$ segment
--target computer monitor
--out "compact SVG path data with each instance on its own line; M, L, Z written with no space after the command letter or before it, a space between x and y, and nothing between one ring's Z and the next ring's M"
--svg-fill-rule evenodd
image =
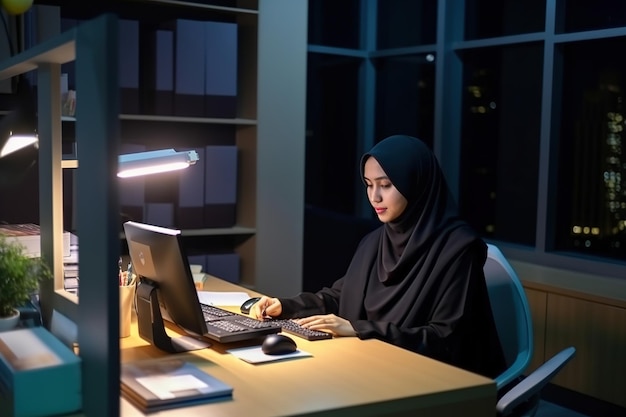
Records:
M152 225L129 221L124 223L124 231L134 272L138 277L136 300L136 309L139 335L161 350L174 353L200 349L211 346L202 336L206 331L206 326L188 261L182 245L180 231ZM163 316L184 330L187 336L171 337L166 334Z

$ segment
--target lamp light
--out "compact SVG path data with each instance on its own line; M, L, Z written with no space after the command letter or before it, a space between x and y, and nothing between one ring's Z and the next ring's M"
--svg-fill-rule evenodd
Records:
M23 148L33 145L37 146L38 141L36 128L37 122L36 97L28 79L23 74L18 77L15 98L12 111L4 117L0 123L0 158L4 157Z
M197 152L193 150L187 151L176 151L172 149L159 150L120 155L119 160L118 177L123 178L152 174L182 169L194 164L199 160Z
M0 158L4 157L10 154L28 146L32 145L38 148L38 138L35 133L31 134L15 134L14 135L12 131L5 144L0 152Z
M31 169L36 165L38 158L37 122L36 97L28 79L24 74L16 78L16 89L15 94L11 95L7 103L11 111L0 119L0 186L13 186L20 183L28 176Z

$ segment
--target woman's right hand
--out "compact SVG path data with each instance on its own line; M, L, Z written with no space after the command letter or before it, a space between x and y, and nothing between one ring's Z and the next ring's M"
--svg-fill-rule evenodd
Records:
M257 319L261 319L277 317L282 313L282 305L278 298L272 298L264 296L252 306L250 313L253 317Z

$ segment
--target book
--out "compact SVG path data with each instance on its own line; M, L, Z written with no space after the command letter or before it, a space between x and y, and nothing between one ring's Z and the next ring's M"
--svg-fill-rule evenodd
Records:
M180 359L161 358L157 359L149 359L123 363L121 367L121 395L143 412L147 413L160 410L188 406L207 402L232 398L233 388L220 380L205 372L192 363Z
M24 251L28 256L37 257L41 257L40 229L39 225L31 223L27 223L23 224L0 224L0 235L4 235L9 240L13 240L24 246ZM70 233L64 230L63 237L63 252L65 257L70 255Z

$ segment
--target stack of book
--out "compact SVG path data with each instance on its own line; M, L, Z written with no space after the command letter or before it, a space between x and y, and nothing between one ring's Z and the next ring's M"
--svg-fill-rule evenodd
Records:
M5 236L9 240L15 241L22 245L26 254L33 257L41 257L40 229L39 225L31 223L26 223L24 224L0 224L0 234ZM64 230L63 237L63 251L64 257L70 255L70 233Z
M75 234L70 234L70 255L63 258L64 270L64 289L69 292L78 295L79 279L78 256L78 238Z
M40 226L32 223L25 223L23 224L0 224L0 235L4 236L8 239L16 242L23 246L25 252L28 256L35 257L41 257ZM64 231L63 236L63 242L64 288L71 293L78 294L78 285L79 281L78 268L78 237L71 233Z
M202 370L193 363L178 359L166 358L159 358L123 363L121 369L121 395L143 412L147 413L159 410L180 407L184 407L219 400L232 399L233 388Z

